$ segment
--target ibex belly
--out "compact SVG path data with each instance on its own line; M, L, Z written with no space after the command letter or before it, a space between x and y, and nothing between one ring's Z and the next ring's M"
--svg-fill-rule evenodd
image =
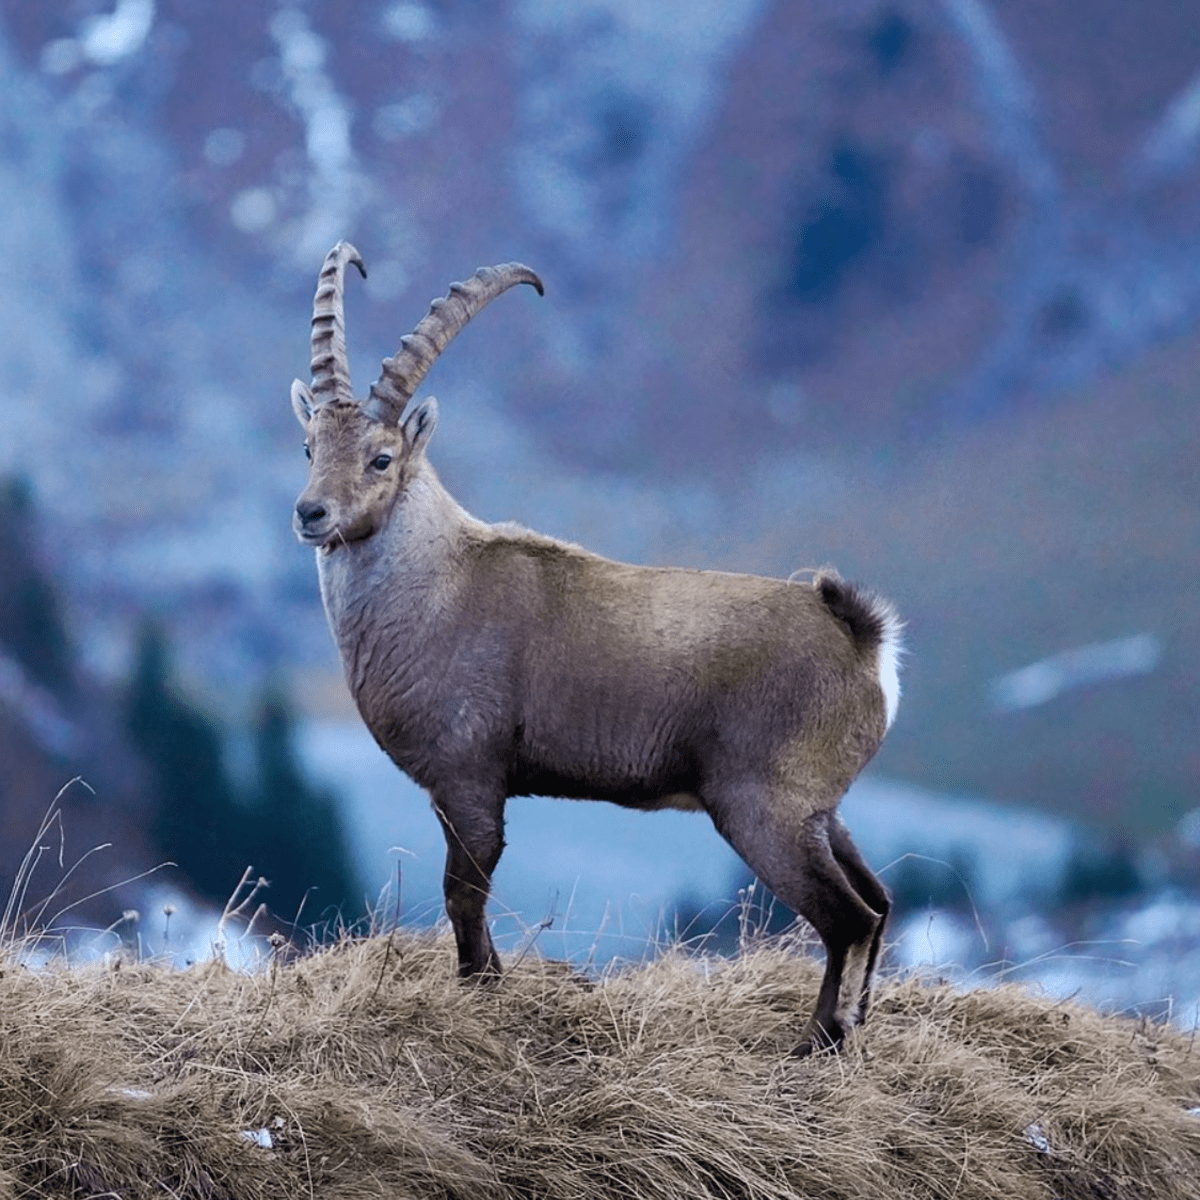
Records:
M555 704L527 712L521 727L510 792L605 800L640 809L677 808L696 811L702 807L698 798L705 763L704 746L712 741L693 706L662 694L660 689L638 690L631 680L610 672L589 672L555 697Z

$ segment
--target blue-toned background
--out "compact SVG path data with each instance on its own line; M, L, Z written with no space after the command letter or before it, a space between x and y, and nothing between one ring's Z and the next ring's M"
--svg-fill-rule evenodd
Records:
M360 392L434 296L481 264L520 258L540 272L548 294L504 299L462 335L428 380L444 414L431 455L455 497L485 520L513 519L620 558L781 574L828 563L890 595L909 624L900 719L845 816L900 902L895 961L1017 962L1048 986L1122 1004L1200 1000L1200 604L1200 11L1194 3L1045 0L663 1L449 0L445 3L128 0L0 1L1 508L7 565L0 587L0 825L6 881L36 839L47 889L54 887L59 833L35 839L41 814L73 775L88 780L64 796L65 863L103 842L76 875L83 894L173 859L179 864L72 911L100 928L136 906L147 945L160 943L160 905L222 904L246 861L273 878L289 862L302 892L327 846L342 864L322 888L375 899L401 865L403 915L437 914L441 839L421 795L378 754L348 705L310 562L288 527L305 471L287 386L307 373L312 290L324 251L345 236L363 252L371 278L348 280L348 340ZM703 818L516 799L494 909L511 948L553 914L538 948L578 958L641 952L646 936L708 927L748 880ZM286 918L296 910L282 884L267 895Z

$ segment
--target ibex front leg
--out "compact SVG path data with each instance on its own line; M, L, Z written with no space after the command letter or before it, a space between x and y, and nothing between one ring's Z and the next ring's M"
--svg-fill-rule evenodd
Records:
M491 795L484 796L455 792L449 794L434 793L434 806L448 842L444 887L446 909L456 938L460 976L492 979L500 976L501 966L486 925L485 912L492 874L503 850L503 797Z

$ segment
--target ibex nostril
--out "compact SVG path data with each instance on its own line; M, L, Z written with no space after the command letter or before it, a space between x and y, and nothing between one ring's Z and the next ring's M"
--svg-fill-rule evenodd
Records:
M297 504L296 511L301 523L309 525L324 518L327 514L324 506L318 503Z

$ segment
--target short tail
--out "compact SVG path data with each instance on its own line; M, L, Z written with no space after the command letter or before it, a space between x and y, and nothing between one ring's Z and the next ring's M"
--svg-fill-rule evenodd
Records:
M846 626L861 651L875 653L878 666L879 683L885 698L887 721L889 727L894 719L900 695L898 668L903 649L903 623L892 604L882 597L856 584L844 581L834 570L823 569L815 575L813 585L829 612Z
M815 574L813 585L831 614L846 625L856 642L864 650L877 648L890 637L898 638L902 625L892 605L888 601L855 583L845 581L833 570L825 568Z

